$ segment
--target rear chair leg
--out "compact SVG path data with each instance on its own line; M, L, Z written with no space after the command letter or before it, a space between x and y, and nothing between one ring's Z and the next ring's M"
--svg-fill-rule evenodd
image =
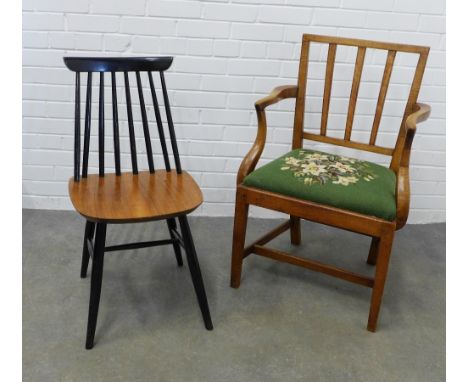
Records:
M184 216L179 216L179 221L181 228L187 260L197 298L202 314L205 326L207 330L212 330L213 326L210 313L202 277L193 240L187 218L184 214Z
M387 232L380 238L376 252L377 254L377 259L374 284L372 294L367 329L372 332L376 332L378 318L387 274L393 241L394 231Z
M95 223L90 221L86 221L83 244L82 259L80 277L82 278L86 278L88 265L90 256L90 254L88 250L87 240L91 240L92 241L94 235L95 227Z
M89 309L86 342L86 349L91 349L94 345L94 339L96 327L101 291L103 269L104 251L107 225L104 223L97 223L92 266L91 283Z
M368 256L367 260L367 264L372 265L376 265L377 258L378 252L378 248L380 239L377 237L373 237L372 240Z
M301 243L301 231L300 218L291 215L290 218L290 236L291 244L296 245L300 245Z
M230 286L233 288L239 288L240 283L244 253L244 249L249 205L245 202L243 197L238 190L236 198L235 212L233 234L231 268L231 279Z
M172 240L174 240L173 246L178 266L180 267L183 266L183 261L182 257L179 243L176 236L172 231L177 229L177 226L175 218L169 218L171 219L167 219L167 223L169 230L170 235Z

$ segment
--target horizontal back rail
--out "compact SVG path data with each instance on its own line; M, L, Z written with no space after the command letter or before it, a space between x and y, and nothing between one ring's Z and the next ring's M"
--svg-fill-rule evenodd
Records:
M359 39L320 35L304 34L303 37L303 41L312 42L332 44L361 47L376 49L387 50L393 50L403 52L412 53L429 54L429 47L414 45L395 43L374 41L372 40Z
M352 141L347 141L339 138L329 137L307 132L303 132L303 138L305 139L312 140L324 143L336 145L350 148L357 149L384 155L392 156L394 152L394 149L386 147L374 145L369 145L365 143L358 142Z
M64 57L64 62L68 69L77 72L125 72L148 71L166 71L171 65L174 57Z

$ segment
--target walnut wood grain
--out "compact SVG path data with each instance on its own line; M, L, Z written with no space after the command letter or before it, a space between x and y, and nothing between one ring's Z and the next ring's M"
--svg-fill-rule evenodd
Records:
M337 44L329 44L325 78L324 91L322 107L321 125L320 132L322 136L326 135L328 119L331 93L333 78L334 67L335 61Z
M316 42L321 43L363 47L375 49L392 50L410 53L429 53L429 47L414 45L395 43L384 42L371 40L360 39L330 36L323 35L303 34L303 42Z
M302 148L303 142L302 132L304 127L304 118L305 104L307 81L309 61L309 44L306 39L306 35L303 35L303 39L302 43L298 77L298 89L295 108L294 123L292 147L293 149Z
M369 144L371 145L375 145L378 131L382 115L384 105L387 93L394 62L396 54L396 51L392 50L388 51L386 63L383 75L382 77L381 86L376 107L376 110L370 137Z
M112 223L122 223L163 219L189 213L195 209L202 203L203 199L200 189L192 177L186 171L178 175L175 170L168 172L164 170L158 170L153 174L146 172L141 172L137 174L126 172L118 176L114 174L107 174L102 177L95 175L89 175L77 182L70 178L69 185L69 194L75 209L89 221Z
M282 85L284 86L279 86L273 89L273 90L268 96L261 99L254 103L257 110L264 110L266 107L278 102L283 99L290 98L296 98L298 88L294 85Z
M374 283L374 279L333 266L322 263L314 260L297 257L276 249L269 248L259 245L255 245L253 248L253 253L287 263L330 275L354 283L372 288Z
M397 172L396 196L397 206L397 214L396 219L397 229L402 228L406 223L409 214L410 204L410 186L409 167L411 150L412 144L416 130L417 123L424 121L429 117L431 108L427 105L423 104L416 104L415 109L417 110L407 117L404 127L405 134L403 140L403 145L400 163Z
M256 139L252 147L244 158L238 171L237 180L237 184L240 184L247 175L254 170L263 150L266 140L267 125L265 111L264 111L266 107L278 102L283 99L290 98L295 98L297 94L297 86L291 85L287 85L276 87L268 96L261 99L255 103L256 112L257 112L258 127Z
M405 128L406 120L410 114L418 110L417 100L422 82L428 55L428 51L420 55L416 68L405 109L400 128L395 148L395 152L392 158L390 166L396 173L400 164L401 156L404 150L405 144L406 129Z
M306 139L341 146L371 152L384 155L393 156L394 149L381 146L373 145L369 145L364 143L352 141L347 141L339 138L329 137L307 132L303 132L302 136Z
M409 184L409 162L412 143L417 123L427 119L431 110L428 105L416 104L429 51L428 47L335 37L304 34L299 67L298 83L295 89L275 89L272 94L264 98L256 103L258 126L257 136L253 146L242 162L237 177L237 189L231 270L231 287L238 288L240 284L243 259L250 253L256 254L328 274L345 280L372 287L373 289L367 327L370 332L376 330L393 241L394 232L404 226L408 216L410 197ZM244 177L254 170L265 146L267 126L265 108L286 97L296 98L292 148L301 148L305 139L391 156L391 168L397 176L396 191L397 214L395 221L387 221L379 218L316 203L242 185ZM261 246L288 228L291 232L291 243L300 244L300 219L305 219L373 237L368 259L369 264L376 264L375 279L364 277L342 269L305 259L283 252ZM397 52L418 53L419 58L395 147L384 147L375 145L394 60ZM369 143L352 141L351 136L352 125L366 49L381 49L389 51L381 83L371 135ZM358 46L358 51L345 130L344 139L326 136L333 69L337 45ZM329 44L320 130L320 135L304 131L304 115L310 42ZM244 249L248 210L250 204L281 212L290 215L290 220L262 237Z
M391 222L380 218L317 203L279 194L257 188L240 185L237 189L242 198L247 204L251 204L265 208L293 215L302 219L312 221L331 226L348 230L370 236L379 236L384 231L395 228L395 222Z
M244 249L244 255L243 253L244 258L248 256L248 255L252 253L254 246L259 245L264 245L278 236L282 233L286 231L291 228L291 224L290 220L288 220L267 233L263 236L258 239Z
M344 137L345 141L349 141L351 139L351 135L354 117L357 100L361 79L366 50L365 47L360 46L357 53L356 58L355 67L350 97L347 118L346 122L345 135Z

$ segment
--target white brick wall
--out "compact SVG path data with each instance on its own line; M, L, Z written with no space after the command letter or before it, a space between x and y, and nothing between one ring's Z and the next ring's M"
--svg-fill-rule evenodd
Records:
M29 208L70 209L71 205L67 195L67 180L72 174L73 122L73 74L65 69L62 60L63 55L175 55L174 64L166 75L184 167L192 173L203 189L205 202L197 213L207 215L232 215L236 170L257 133L253 102L278 85L296 83L301 36L305 32L428 45L432 48L419 101L431 104L433 110L430 120L420 126L414 144L411 169L412 183L412 207L410 222L445 221L445 2L441 0L256 0L166 1L158 0L23 0L23 206ZM397 59L382 123L382 142L392 142L412 73L413 59L401 54ZM370 126L385 55L368 51L357 109L355 135L367 137L363 131ZM355 52L349 49L338 49L330 124L335 124L332 133L341 134L339 130L344 123ZM270 108L268 142L261 163L288 151L291 142L293 102L288 101ZM309 127L316 126L319 119L326 49L312 49L311 57L322 62L311 64L310 101L306 122ZM256 216L276 216L269 212L253 209ZM382 160L364 153L363 158ZM128 150L123 162L129 166ZM137 144L143 144L140 134ZM123 140L129 135L122 131ZM108 163L113 163L110 153Z

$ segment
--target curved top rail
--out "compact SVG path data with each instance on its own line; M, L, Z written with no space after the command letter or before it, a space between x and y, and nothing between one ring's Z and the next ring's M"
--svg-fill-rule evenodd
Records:
M173 57L169 56L162 56L160 57L64 57L64 62L68 69L77 72L113 72L136 71L165 71L172 65Z

